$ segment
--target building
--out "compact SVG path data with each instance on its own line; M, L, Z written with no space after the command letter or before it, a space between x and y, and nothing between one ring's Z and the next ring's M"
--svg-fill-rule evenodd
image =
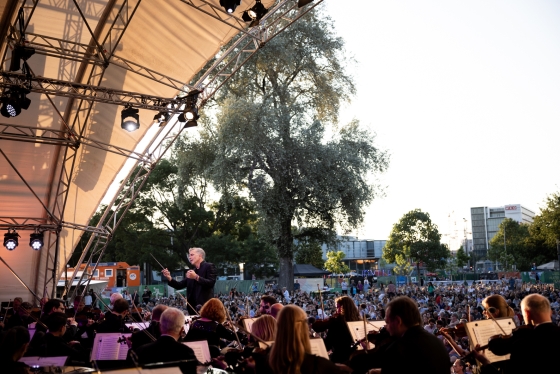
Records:
M471 208L471 220L472 226L473 248L474 254L479 258L485 257L489 246L489 242L494 236L498 230L498 227L505 218L509 218L518 222L529 224L533 222L534 212L518 204L512 204L499 207L475 207Z
M343 262L348 265L351 271L354 271L359 274L363 274L369 271L373 272L379 269L378 263L382 256L386 240L360 240L356 237L345 236L340 238L336 248L327 248L326 244L322 245L323 257L325 261L327 258L326 254L328 250L342 251L345 255Z
M110 262L106 263L100 263L92 274L93 265L89 265L87 274L91 274L91 280L108 281L107 287L111 288L116 287L128 287L141 286L140 267L138 266L131 266L124 262ZM71 277L74 271L74 268L67 268L67 271L62 274L61 279L65 280ZM79 279L85 269L85 263L82 263L75 277ZM87 280L87 275L83 278Z

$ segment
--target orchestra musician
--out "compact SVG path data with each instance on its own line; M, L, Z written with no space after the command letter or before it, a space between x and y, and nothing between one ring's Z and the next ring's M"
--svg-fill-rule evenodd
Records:
M336 309L336 313L330 318L322 320L316 320L312 325L313 330L317 332L323 332L328 330L325 340L325 345L328 350L332 351L330 358L334 363L344 363L348 361L353 350L352 346L354 342L351 334L346 323L352 321L360 321L361 319L357 308L353 300L348 296L343 296L335 299Z
M3 372L14 374L28 374L29 367L23 363L17 361L25 354L30 342L30 335L28 329L22 326L18 326L6 331L0 342L0 367Z
M212 357L217 357L221 348L225 347L226 343L222 343L222 340L229 342L236 340L236 334L223 325L226 320L226 311L224 306L220 300L216 298L212 298L204 304L200 311L200 318L192 323L184 340L187 341L192 341L207 340Z
M125 325L125 318L129 313L129 305L127 300L120 298L114 302L113 309L105 313L105 318L97 327L97 333L106 333L125 332L127 329Z
M214 287L217 276L216 270L214 264L205 261L205 251L201 248L189 248L189 262L196 268L187 271L183 280L178 282L172 278L168 269L163 269L162 274L168 281L168 285L178 290L187 288L187 299L188 303L187 308L189 314L197 315L196 306L204 304L214 296Z
M489 340L488 349L498 355L511 354L510 359L506 367L507 373L544 373L550 371L549 360L560 351L560 328L551 322L552 313L550 303L548 299L538 294L532 294L525 297L521 302L522 315L527 327L517 329L511 335ZM484 355L476 355L477 359L483 364L482 373L494 373L499 372L495 365L491 365Z
M44 335L44 349L40 355L44 357L53 357L68 356L71 361L75 362L79 362L83 365L84 363L89 361L89 351L84 349L78 344L69 345L63 338L67 327L67 319L66 314L59 312L54 312L47 317L45 321L49 331Z
M369 370L368 374L419 373L442 374L449 374L451 365L448 353L442 342L437 337L423 329L421 315L415 302L407 296L399 296L392 299L387 305L385 318L386 328L392 337L397 338L385 350L381 358L381 367Z
M268 314L269 316L271 313L271 306L276 303L276 299L272 296L268 295L262 295L261 298L260 302L259 311L260 315Z
M185 345L179 342L180 337L184 327L185 319L183 312L176 308L170 307L161 314L160 323L161 336L155 341L130 351L129 361L136 359L139 365L143 365L151 363L179 361L184 360L191 360L190 362L180 365L181 369L183 373L196 373L196 358L192 349Z
M316 356L311 353L311 348L306 313L298 306L291 304L282 308L278 316L278 320L276 340L271 349L267 363L267 367L256 367L256 373L290 374L295 373L317 374L322 373L330 373L332 374L341 373L341 370L332 362L322 357Z
M150 324L145 329L133 332L130 338L131 344L131 348L135 349L141 346L152 342L151 335L157 339L161 336L160 325L160 318L162 314L169 307L162 304L158 304L152 311L151 320Z

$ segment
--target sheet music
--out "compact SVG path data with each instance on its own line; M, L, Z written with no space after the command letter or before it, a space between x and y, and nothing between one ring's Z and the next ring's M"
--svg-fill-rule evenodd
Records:
M135 329L143 330L149 326L149 322L144 323L142 322L135 322L131 323L125 323L126 327L130 328L131 326L134 330Z
M256 319L257 318L246 318L242 320L243 322L243 326L247 331L251 332L251 329L252 325Z
M180 374L182 373L179 367L169 367L165 368L146 369L138 368L131 368L121 369L117 370L103 371L103 374L128 374L126 373L135 374Z
M29 366L37 366L41 367L54 366L61 367L59 366L64 366L69 356L47 357L32 356L28 357L24 357L20 358L19 362L22 362Z
M94 344L91 354L91 360L125 360L129 349L126 342L119 343L118 340L123 337L129 337L133 334L109 333L99 333L95 335Z
M209 350L208 342L206 341L196 341L192 342L185 342L183 343L192 349L198 361L203 364L207 363L211 361L211 356Z
M315 339L310 339L311 349L311 353L320 357L322 357L326 359L330 359L329 358L324 342L322 338L313 338Z
M366 335L364 332L364 321L353 321L349 322L346 322L352 336L354 342L364 339ZM378 331L387 324L383 321L366 321L366 327L367 333L374 331ZM374 344L369 342L368 343L368 349L374 348ZM358 345L357 350L363 350L362 345Z
M506 334L511 334L512 330L516 328L513 318L499 318L501 319L490 320L483 320L466 323L467 332L469 336L471 347L472 350L478 343L482 346L487 345L488 341L491 336L503 334L502 330L497 326L500 325ZM511 355L498 356L486 349L485 354L489 361L492 362L508 360Z

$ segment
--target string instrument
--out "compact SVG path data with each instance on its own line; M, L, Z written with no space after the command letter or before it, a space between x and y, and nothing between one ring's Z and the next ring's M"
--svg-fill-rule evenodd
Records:
M461 323L453 327L448 328L444 328L437 330L439 331L442 336L446 336L442 334L441 333L444 333L455 337L459 339L467 336L466 326L465 323Z

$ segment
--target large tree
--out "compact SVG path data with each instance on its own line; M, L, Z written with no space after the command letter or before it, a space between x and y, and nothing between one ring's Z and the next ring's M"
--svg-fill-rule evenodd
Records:
M489 247L487 255L488 259L492 261L497 261L503 265L506 270L509 270L514 264L522 268L526 268L526 255L531 252L528 247L530 244L529 226L508 218L505 218L500 224L496 233L489 243Z
M441 236L436 225L432 223L429 214L416 209L407 213L394 225L384 249L383 258L390 263L396 263L398 268L405 269L409 269L411 264L416 264L419 274L419 267L421 262L425 264L426 268L431 271L441 268L446 265L446 260L450 255L449 248L440 242Z
M354 121L345 126L338 126L338 110L341 103L349 99L354 92L354 86L344 59L343 41L334 35L333 22L318 11L313 11L272 40L239 70L216 98L215 114L217 124L200 136L203 140L211 139L217 155L211 169L216 188L226 196L236 189L247 188L261 218L259 230L277 250L280 262L279 284L291 289L293 285L294 236L292 230L293 225L333 232L337 229L350 230L363 222L364 210L380 190L374 182L373 173L384 171L388 163L388 156L374 145L374 135Z
M532 249L534 253L533 262L540 264L555 260L560 260L560 197L560 191L547 196L545 201L545 205L541 210L540 214L536 215L533 222L529 227L531 238Z

